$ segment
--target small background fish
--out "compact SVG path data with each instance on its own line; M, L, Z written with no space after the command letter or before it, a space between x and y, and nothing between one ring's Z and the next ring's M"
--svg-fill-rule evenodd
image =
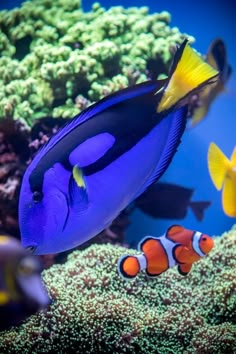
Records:
M47 308L50 303L50 300L43 285L40 275L42 268L40 261L35 257L29 254L20 244L16 239L7 235L0 233L0 330L8 329L11 326L16 325L32 314L42 309Z
M198 221L202 221L204 216L205 209L209 207L211 203L210 201L192 201L191 198L195 190L181 186L175 184L160 182L154 184L138 198L134 202L135 206L141 210L148 215L155 218L172 219L183 219L186 217L188 208L190 208Z
M226 92L226 85L232 73L232 66L228 63L227 50L225 44L223 40L219 38L212 41L208 50L205 60L214 68L219 71L219 80L215 83L203 89L203 90L192 97L192 104L189 105L190 126L193 127L200 122L205 118L209 110L211 105L220 93Z

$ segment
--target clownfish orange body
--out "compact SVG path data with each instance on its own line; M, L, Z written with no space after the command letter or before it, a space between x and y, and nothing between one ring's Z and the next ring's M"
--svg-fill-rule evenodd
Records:
M139 255L125 255L121 257L118 263L118 271L121 276L127 280L135 278L140 271L145 270L147 275L150 277L156 277L177 264L179 273L183 275L187 275L191 269L193 263L199 260L211 251L214 245L213 239L207 235L199 232L186 229L179 225L174 225L167 229L165 234L159 237L147 236L141 240L137 249L143 253Z

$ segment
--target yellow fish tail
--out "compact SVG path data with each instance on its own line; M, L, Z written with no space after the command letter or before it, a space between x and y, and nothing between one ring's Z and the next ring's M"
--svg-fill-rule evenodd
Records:
M209 107L209 105L207 104L205 104L199 107L195 110L194 111L193 116L191 120L191 127L193 127L200 122L203 118L204 117L205 117L208 111Z
M188 44L187 40L185 40L177 51L173 62L169 77L168 82L157 108L158 113L169 109L173 107L178 103L196 90L216 80L212 80L218 76L218 71L216 70L203 60Z
M226 176L227 171L229 168L230 161L228 159L218 147L215 143L211 143L208 150L208 158L207 156L208 162L208 169L212 180L217 190L221 190Z
M225 214L231 217L236 217L236 181L233 179L227 176L224 183L222 195L222 204Z

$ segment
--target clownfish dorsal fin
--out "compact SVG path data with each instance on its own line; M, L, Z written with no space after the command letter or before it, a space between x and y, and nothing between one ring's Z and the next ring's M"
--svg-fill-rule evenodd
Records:
M179 274L186 276L190 271L192 267L192 264L180 264L182 265L178 265L177 269L178 269Z
M173 255L177 263L189 263L189 250L186 246L180 245L178 245L174 247L173 251Z
M145 249L149 248L149 244L151 249L154 241L155 242L158 238L158 237L149 236L145 236L144 238L139 241L141 242L139 242L137 247L138 251L143 252L144 252L144 246L145 248Z
M166 233L167 236L172 236L177 233L182 232L184 229L185 228L180 225L174 225L170 226L167 230Z

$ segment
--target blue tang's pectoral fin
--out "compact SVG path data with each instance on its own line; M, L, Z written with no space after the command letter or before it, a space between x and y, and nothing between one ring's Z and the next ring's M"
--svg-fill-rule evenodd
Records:
M88 197L85 179L83 175L83 171L76 165L75 165L72 172L69 182L69 191L70 205L75 208L81 210L87 208L88 204Z

